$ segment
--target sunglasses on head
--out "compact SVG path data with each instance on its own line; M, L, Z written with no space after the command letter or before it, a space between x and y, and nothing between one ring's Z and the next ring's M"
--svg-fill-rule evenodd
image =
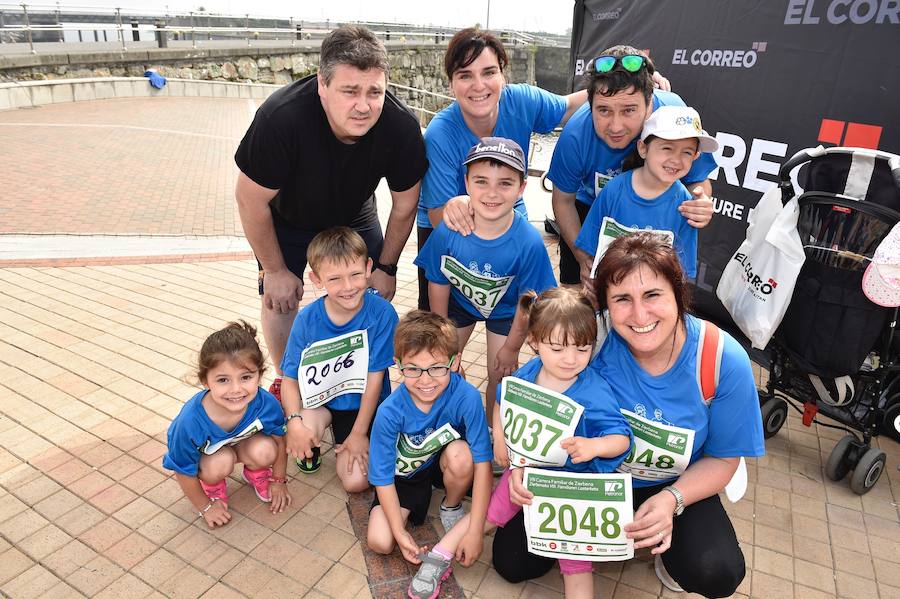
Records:
M630 54L619 57L608 55L603 55L594 59L593 64L594 70L599 73L608 73L614 70L617 65L621 65L622 69L633 74L637 72L647 64L644 56L635 54Z

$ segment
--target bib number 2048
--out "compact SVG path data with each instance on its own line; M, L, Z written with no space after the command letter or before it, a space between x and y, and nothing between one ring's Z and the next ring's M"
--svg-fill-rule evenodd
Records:
M537 419L529 420L523 412L514 413L512 409L507 408L504 414L504 436L511 444L518 444L521 440L521 446L528 451L534 451L540 443L540 435L545 431L550 434L540 452L544 457L562 434L563 430Z
M629 464L635 462L643 465L648 468L654 467L660 469L672 469L675 461L673 457L664 453L660 452L654 460L654 453L652 448L646 449L636 457L634 447L624 461L624 463Z
M597 521L596 509L589 506L579 518L576 509L570 505L562 505L557 509L552 503L539 503L537 512L546 518L539 525L539 532L550 534L561 533L568 536L574 536L578 530L586 531L593 537L598 537L598 530L602 536L608 539L613 539L619 536L621 532L621 527L619 523L619 513L616 509L609 507L601 509L599 525Z

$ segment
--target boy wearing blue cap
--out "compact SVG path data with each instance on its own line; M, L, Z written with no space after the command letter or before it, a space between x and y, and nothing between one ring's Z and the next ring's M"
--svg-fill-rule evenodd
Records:
M500 426L493 419L496 390L501 378L512 373L518 366L518 352L525 340L526 324L524 316L517 312L518 298L527 291L541 292L556 285L552 267L540 233L512 208L524 191L526 176L524 151L516 142L504 138L490 137L481 139L470 151L464 163L467 167L466 188L474 214L474 234L465 236L452 231L442 223L437 226L414 262L425 270L429 285L429 298L432 311L450 319L457 327L460 353L466 345L476 322L484 320L486 327L487 362L488 380L485 403L488 422ZM503 445L503 436L498 434L494 442Z

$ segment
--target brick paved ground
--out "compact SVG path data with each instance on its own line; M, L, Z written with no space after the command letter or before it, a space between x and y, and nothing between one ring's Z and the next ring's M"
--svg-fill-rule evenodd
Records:
M258 322L254 263L249 259L206 262L119 264L60 268L40 267L0 267L0 594L13 597L218 597L265 596L349 597L397 596L407 574L399 559L372 559L358 539L365 498L348 499L333 474L334 452L326 451L324 469L311 477L289 470L295 503L287 513L272 517L236 475L228 481L236 519L212 534L199 524L173 478L160 465L168 422L195 390L184 381L200 344L209 332L236 317ZM900 446L882 438L876 443L888 452L888 469L870 494L856 497L845 484L823 480L822 465L840 434L825 428L806 429L793 416L780 434L767 442L768 456L749 462L750 487L744 500L729 507L749 568L737 597L900 597L900 527L896 502L900 492ZM122 130L95 147L94 161L75 164L97 138L56 151L65 138L34 127L9 128L3 123L33 121L37 115L56 115L60 122L105 122L128 102L106 101L0 114L2 178L18 181L3 188L25 201L10 203L0 196L1 224L11 218L25 227L17 232L56 231L74 220L55 205L77 198L69 209L90 211L103 227L119 226L113 216L127 211L119 196L139 193L142 177L117 177L134 152L147 153L150 161L184 163L171 157L166 135L147 145L144 130ZM218 211L233 215L231 147L210 137L192 144L197 154L212 144L221 152L213 167L185 166L180 175L191 180L167 182L181 202L204 207L195 212L176 204L155 216L154 226L172 232L185 219L212 235ZM123 110L115 122L141 126L168 119L169 127L237 140L250 114L227 99L159 106L156 101ZM561 579L556 571L537 581L516 585L505 584L490 567L490 542L481 561L469 569L457 568L454 579L467 597L497 598L560 597ZM598 598L676 597L660 586L645 555L630 562L601 565L595 578ZM403 255L396 306L402 314L415 304L412 243ZM472 342L464 357L471 380L484 384L484 343ZM56 180L46 167L54 161L70 165L69 177ZM33 204L21 186L26 181L49 201ZM434 537L441 526L436 522L415 532L423 541ZM122 179L117 194L109 193L100 180ZM43 139L43 154L20 140ZM142 219L132 214L120 222L135 225ZM214 181L200 182L205 173L216 173ZM11 139L20 151L9 152L6 141ZM221 191L221 177L231 177Z

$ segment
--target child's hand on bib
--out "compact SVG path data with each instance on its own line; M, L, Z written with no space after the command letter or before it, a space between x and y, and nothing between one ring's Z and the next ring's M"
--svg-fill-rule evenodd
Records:
M586 462L596 457L592 442L591 440L583 437L571 437L561 441L560 446L567 451L572 460L573 464Z

